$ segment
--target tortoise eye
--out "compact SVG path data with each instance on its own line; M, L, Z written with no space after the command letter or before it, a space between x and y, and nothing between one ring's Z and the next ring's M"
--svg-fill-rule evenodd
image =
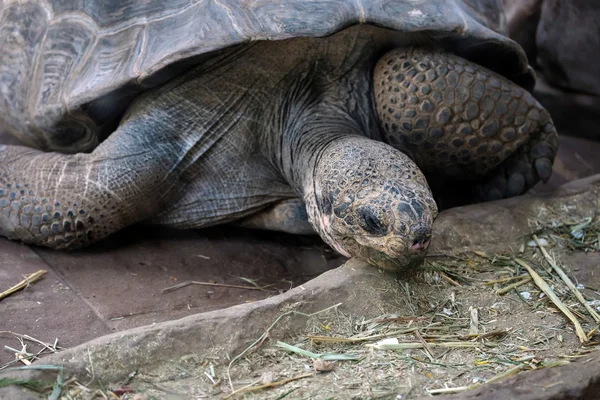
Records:
M387 227L385 223L381 221L381 220L370 208L364 207L359 209L357 213L359 218L359 225L367 232L374 235L382 235L387 233Z

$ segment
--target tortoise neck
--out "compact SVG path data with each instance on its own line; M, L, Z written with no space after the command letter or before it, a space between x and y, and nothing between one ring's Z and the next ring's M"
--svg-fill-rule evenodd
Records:
M330 145L349 136L364 136L353 121L347 118L324 115L319 110L314 110L311 114L311 120L304 122L286 134L282 135L280 169L285 178L295 191L302 197L306 194L313 185L314 181L315 169Z
M307 188L311 186L314 179L314 170L322 155L330 144L348 136L360 136L380 140L378 125L372 102L372 85L365 72L354 70L334 81L324 81L317 71L311 69L303 74L299 74L285 93L283 98L276 100L278 106L267 111L271 113L271 134L264 152L272 159L272 164L280 171L284 178L302 198L306 192Z

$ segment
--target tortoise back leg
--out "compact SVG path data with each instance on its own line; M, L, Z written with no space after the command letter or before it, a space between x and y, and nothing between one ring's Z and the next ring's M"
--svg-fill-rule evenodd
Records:
M300 198L296 198L282 201L266 209L251 216L236 222L235 225L249 228L270 230L296 234L313 235L317 233L309 222L305 204Z
M428 178L435 192L436 186L448 186L448 181L468 183L467 187L475 189L473 194L481 199L488 200L522 194L540 180L547 181L550 177L553 162L557 149L557 134L549 114L528 92L500 75L455 55L438 50L408 47L390 51L378 61L374 74L374 86L377 111L385 141L409 153Z
M56 248L72 248L84 246L103 238L124 227L145 219L162 209L169 200L177 181L171 172L171 167L176 161L175 140L159 140L160 133L149 139L145 127L137 121L122 126L90 154L73 154L46 153L20 146L0 146L0 235L33 244Z

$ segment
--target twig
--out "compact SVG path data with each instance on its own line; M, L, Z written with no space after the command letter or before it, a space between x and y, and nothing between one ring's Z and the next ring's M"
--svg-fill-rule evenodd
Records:
M360 356L344 354L326 353L317 354L307 350L285 343L286 342L277 341L276 346L286 351L290 352L314 359L319 359L327 361L356 361L360 360Z
M571 321L575 327L578 338L579 336L580 343L584 344L589 341L584 331L576 317L572 313L556 295L550 287L537 272L536 272L524 261L516 257L515 262L527 270L532 277L535 283Z
M460 339L465 338L475 340L487 338L495 336L504 336L510 333L510 331L508 330L501 330L497 331L492 331L484 333L470 334L467 335L463 337L459 336Z
M521 364L514 367L495 376L486 381L486 384L494 382L513 375L519 372L527 366L525 364Z
M370 340L363 338L354 338L332 337L328 336L310 335L306 335L307 338L314 342L319 343L353 343Z
M461 392L473 389L502 379L515 374L527 366L525 364L521 364L514 367L491 378L482 384L475 384L467 386L458 387L452 388L447 388L427 390L428 394L437 394L454 393Z
M418 330L417 329L414 333L415 336L423 346L425 354L426 354L429 359L433 362L434 360L433 354L431 349L427 342L424 339Z
M0 300L1 300L19 291L24 289L29 286L29 284L33 283L40 279L47 271L45 270L40 270L31 274L25 275L25 279L1 293L0 294Z
M0 331L0 334L10 334L15 336L20 341L22 345L24 340L33 342L44 347L36 353L29 353L23 350L21 351L15 350L8 346L3 346L8 350L13 351L18 353L17 358L5 364L0 366L0 371L9 367L19 361L26 364L25 360L29 361L34 360L38 360L40 355L48 351L54 353L62 350L62 347L58 346L58 339L55 339L55 343L52 345L41 341L28 335L23 335L10 331Z
M376 318L365 322L361 322L360 325L364 325L368 323L379 323L400 322L408 322L421 321L429 319L430 318L424 317L419 317L415 316L411 317L407 317L386 317Z
M424 348L425 346L421 343L411 342L407 343L403 343L388 341L383 340L382 343L370 344L366 344L365 346L377 349L384 350L394 350L415 349ZM469 342L434 342L432 343L428 343L428 347L453 348L469 348L478 347L481 345L479 343Z
M21 353L15 353L16 359L25 365L31 365L32 363Z
M359 337L352 337L348 338L336 337L313 335L306 335L307 338L317 343L321 342L336 343L354 343L358 342L369 341L382 338L389 336L411 333L422 328L416 327L412 327L414 328L403 329L384 333L367 336Z
M552 268L560 277L569 288L577 299L586 309L592 317L596 322L600 322L600 316L586 301L582 295L571 280L564 272L552 259L544 247L540 243L538 237L534 233L533 238L545 259Z
M501 289L496 290L495 292L497 295L501 295L505 294L522 285L531 281L532 280L531 276L527 276L527 277L519 281L509 285Z
M530 278L529 275L525 274L524 274L522 275L521 275L510 277L499 279L488 281L487 281L483 284L487 286L492 285L498 283L503 283L508 282L514 280L526 278Z
M451 388L447 388L435 389L427 390L427 393L432 394L430 395L441 394L456 393L465 391L473 389L478 387L482 385L468 385L470 386L466 386Z
M62 349L63 348L57 345L58 339L55 340L55 344L50 344L43 342L40 340L25 334L21 334L10 331L0 331L0 334L10 334L15 336L18 338L29 341L40 345L44 347L43 351L44 350L48 350L52 352L56 352Z
M261 390L267 388L282 386L283 385L293 381L316 375L313 373L308 373L294 377L285 379L280 381L272 382L262 385L254 387L251 387L252 384L248 386L246 386L234 391L228 395L224 397L224 400L229 398L237 394L244 392L248 392Z
M194 281L186 281L164 289L161 292L162 294L177 290L184 287L191 285L197 285L217 287L223 287L241 289L252 290L256 290L267 291L262 287L250 286L215 283L208 282Z
M462 285L451 278L444 272L442 271L438 271L439 275L445 280L452 285L457 287L461 287Z

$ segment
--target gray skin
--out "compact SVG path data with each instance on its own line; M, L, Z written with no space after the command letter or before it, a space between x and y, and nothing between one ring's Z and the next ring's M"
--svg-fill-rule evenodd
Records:
M556 150L556 133L547 112L524 89L496 73L435 47L435 42L418 47L400 42L386 30L362 25L347 29L327 38L298 38L287 41L264 41L228 49L177 78L138 97L128 109L116 130L92 152L74 154L48 153L20 146L0 146L0 235L51 248L75 248L93 243L131 224L141 221L180 228L198 228L237 221L244 225L301 233L316 232L342 255L357 257L385 269L396 269L423 260L438 211L425 175L442 182L468 182L485 199L520 194L540 180L548 180Z

